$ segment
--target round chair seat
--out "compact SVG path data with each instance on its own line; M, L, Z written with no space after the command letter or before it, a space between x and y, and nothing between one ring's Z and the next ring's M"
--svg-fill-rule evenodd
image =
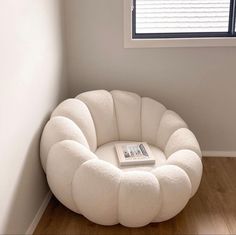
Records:
M155 164L147 165L139 165L123 166L119 166L119 163L115 147L116 144L127 144L131 141L114 141L103 145L98 148L95 152L96 156L100 159L110 163L116 167L121 169L123 171L141 170L144 171L150 171L161 165L166 164L166 158L164 153L158 148L154 146L150 145L149 146L150 149L154 158L155 158ZM132 143L134 143L133 140Z
M159 222L170 219L179 213L185 206L198 189L201 180L202 172L201 151L198 143L193 133L188 129L187 125L179 115L172 111L167 109L160 103L150 98L140 96L134 93L122 91L112 91L98 90L83 93L72 99L64 100L53 112L43 131L40 146L40 153L42 165L45 172L50 189L60 202L73 211L81 214L93 222L104 225L113 225L118 223L130 227L139 227L144 226L151 222ZM155 165L148 165L119 167L115 147L115 143L128 143L131 142L147 142L156 160Z

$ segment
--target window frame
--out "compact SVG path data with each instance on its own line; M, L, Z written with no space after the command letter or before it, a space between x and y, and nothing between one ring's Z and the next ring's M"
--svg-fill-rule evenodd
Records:
M197 32L187 33L189 32L183 33L136 33L136 1L138 0L132 0L132 37L133 39L144 38L142 39L154 38L158 39L159 38L196 38L217 37L236 37L235 28L235 19L236 3L235 5L236 0L230 0L229 13L229 21L228 32Z
M124 28L124 48L147 48L170 47L228 47L228 46L232 47L236 46L236 32L234 36L230 36L224 33L221 33L221 36L216 36L214 32L209 37L209 34L204 36L195 35L191 37L186 35L186 33L180 37L161 37L157 38L151 37L148 38L144 37L134 38L133 35L134 30L133 21L133 0L123 0L123 4L124 20L123 24ZM236 0L232 0L234 1L234 6L236 9ZM230 18L235 16L230 12ZM235 25L235 19L234 22ZM233 27L233 25L230 26Z

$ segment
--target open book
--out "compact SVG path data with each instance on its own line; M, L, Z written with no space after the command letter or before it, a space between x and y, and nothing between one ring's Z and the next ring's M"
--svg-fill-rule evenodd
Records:
M145 142L133 142L135 143L117 144L115 146L117 153L118 159L120 166L135 165L154 164L155 162L155 160L147 143Z

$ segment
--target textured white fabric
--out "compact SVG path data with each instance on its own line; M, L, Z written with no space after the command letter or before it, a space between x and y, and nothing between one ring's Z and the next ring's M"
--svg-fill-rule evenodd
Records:
M149 144L156 145L157 141L157 134L161 119L166 109L163 105L152 99L148 98L144 97L146 98L142 98L142 114L141 118L142 122L142 141L148 142Z
M72 191L73 189L73 195L78 208L84 216L93 221L100 224L107 225L112 225L118 223L118 205L119 188L121 175L121 171L117 168L110 164L100 160L91 160L83 164L77 171L74 177Z
M200 147L195 137L191 131L189 129L185 128L181 128L177 130L170 136L170 137L165 147L165 153L167 157L169 156L173 153L179 150L184 149L188 149L193 151L197 153L200 158L202 156L201 153Z
M174 112L170 110L166 110L168 111L165 111L160 122L160 123L157 134L157 146L159 146L163 151L169 138L174 132L180 128L187 128L187 126L185 122L179 117L179 115Z
M176 165L177 166L183 169L187 174L188 175L191 182L192 189L191 190L191 196L193 196L196 192L199 186L201 180L203 167L202 164L202 163L198 155L194 152L190 150L184 149L186 150L180 150L174 153L168 158L167 163L168 164Z
M76 98L77 98L85 103L88 107L90 111L93 118L96 129L97 137L97 142L98 146L99 146L110 141L114 141L118 139L118 133L116 117L115 112L115 107L114 107L112 95L107 91L103 90L97 90L99 91L87 92L83 93L77 96Z
M120 182L119 199L118 206L119 210L119 219L120 223L126 226L133 227L138 227L143 226L151 222L157 214L161 206L161 198L160 187L159 183L154 175L148 172L134 171L132 172L128 172L123 175Z
M159 212L154 220L156 222L160 222L171 218L176 215L184 208L188 201L191 195L191 185L190 180L187 174L180 168L176 166L170 165L159 167L154 170L153 173L157 178L160 184L161 190L161 199L162 197L161 207Z
M46 163L49 151L52 146L56 143L63 140L74 140L82 144L86 147L89 148L87 141L84 136L80 129L74 122L67 118L57 116L59 117L54 117L49 120L44 129L42 134L40 147L40 151L41 159L44 170L46 170Z
M116 112L120 140L137 141L141 140L141 97L134 93L115 90L111 92L112 96L113 96Z
M48 157L46 170L48 183L52 192L65 206L74 211L78 213L78 210L72 196L71 183L74 177L75 171L85 162L91 159L98 158L87 148L75 141L69 140L63 140L65 141L58 142L51 147Z
M83 215L92 221L104 225L111 225L119 223L131 227L140 227L152 222L160 222L171 218L180 212L185 206L189 200L196 192L199 186L202 174L201 150L198 143L192 132L188 129L186 124L175 112L168 110L161 104L149 98L143 98L133 93L118 91L109 92L101 90L83 93L76 99L69 99L60 104L52 114L51 118L46 125L42 134L40 148L41 160L50 187L55 196L66 206L72 210ZM131 141L147 141L156 160L156 164L149 166L139 166L119 167L114 146L117 142L121 143Z
M62 116L66 117L70 119L79 126L79 127L85 136L89 144L91 150L94 151L96 150L97 146L96 132L93 120L91 115L86 105L81 101L77 99L67 99L59 105L58 106L53 112L51 116L51 117L58 116Z

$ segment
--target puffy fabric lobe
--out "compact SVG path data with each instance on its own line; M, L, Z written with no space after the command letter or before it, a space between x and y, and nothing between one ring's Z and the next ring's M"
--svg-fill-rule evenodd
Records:
M134 93L115 90L110 92L112 93L113 98L115 106L119 133L120 140L139 141L141 138L141 97Z
M97 136L97 145L99 146L110 141L114 141L119 139L118 134L117 124L115 110L112 96L108 91L102 90L96 90L98 91L87 92L83 93L76 97L77 98L85 103L89 109L93 119L95 125Z
M191 193L191 197L195 194L199 186L201 179L202 175L202 171L203 169L201 160L198 155L194 152L190 150L180 150L174 153L168 158L167 163L168 164L176 165L177 166L184 170L187 174L190 180L192 188Z
M156 101L152 99L148 98L144 97L146 98L142 98L142 109L141 116L142 128L141 126L142 132L142 141L148 142L149 144L156 145L158 128L162 117L164 112L166 111L166 109L163 105Z
M170 110L166 110L168 111L165 111L162 117L159 128L157 134L157 146L164 150L167 142L169 138L174 132L180 128L187 128L187 124L181 119L179 115L174 112Z
M75 174L72 186L73 195L75 202L83 215L93 222L98 223L104 225L113 225L118 223L118 202L119 188L121 175L121 171L117 168L110 164L104 161L100 160L90 160L85 163L79 168Z
M158 214L161 204L160 190L160 186L158 181L154 175L148 172L134 171L132 172L128 172L123 174L120 185L119 198L119 220L122 225L130 227L137 227L144 226L152 221L154 217Z
M57 107L53 112L51 116L51 117L58 116L62 116L66 117L70 119L75 123L76 123L83 133L87 140L91 150L94 151L96 150L97 146L96 132L92 117L86 105L81 101L77 99L68 99L63 102L57 106Z
M193 151L197 153L200 158L202 156L199 144L192 132L189 129L185 128L181 128L177 130L170 136L165 148L165 153L168 158L172 153L173 153L179 150L184 149L188 149Z
M55 196L56 195L57 199L67 207L72 210L78 213L79 211L75 203L72 196L72 191L71 187L73 178L76 171L83 163L89 160L98 158L90 150L77 142L70 140L64 140L53 145L50 150L47 162L46 170L47 174L47 178L50 188Z
M80 129L74 122L67 118L63 117L54 117L49 120L44 129L43 132L41 139L40 150L41 160L44 170L46 170L46 164L47 158L49 151L53 144L60 141L65 140L74 140L80 143L86 147L89 148L88 143L84 135Z
M191 194L191 183L189 178L187 174L180 168L176 166L172 165L167 165L159 167L152 171L152 172L157 178L160 184L161 193L161 197L162 201L160 210L153 222L159 222L167 220L173 217L179 213L185 206L190 198Z

